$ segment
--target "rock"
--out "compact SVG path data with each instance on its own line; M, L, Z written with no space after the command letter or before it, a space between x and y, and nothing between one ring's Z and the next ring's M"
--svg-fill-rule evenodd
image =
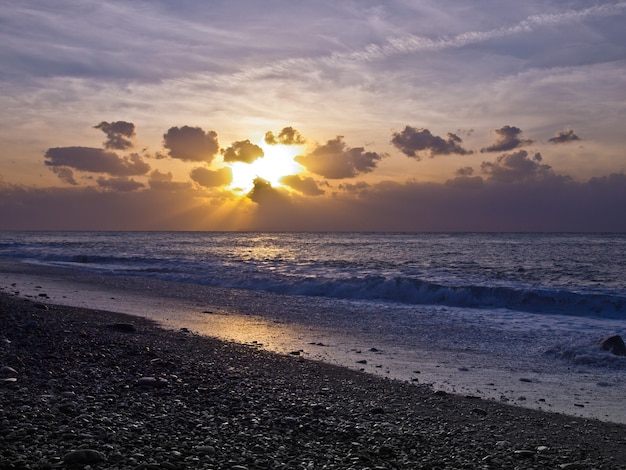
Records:
M361 364L367 364L367 360L358 360L360 361L356 361L356 363Z
M74 450L69 452L63 456L63 460L65 463L84 464L92 464L101 462L105 460L104 454L96 450L90 449L80 449L78 450Z
M196 447L196 450L198 454L205 455L212 455L216 453L216 448L213 446L207 445L203 445L205 446L200 446Z
M0 368L0 376L5 376L3 377L12 376L17 376L18 374L16 370L11 367L7 366L4 366Z
M626 345L623 340L621 336L616 335L607 338L601 341L601 345L602 349L606 351L611 351L615 355L626 356Z
M128 323L116 323L108 325L109 328L116 331L127 333L136 333L137 331L136 327L132 324Z
M482 408L476 407L476 408L471 409L472 413L482 416L486 416L488 414L486 410Z
M155 388L162 388L167 386L168 382L166 379L147 376L145 377L141 377L137 382L138 385L142 387Z
M513 454L515 457L520 459L531 458L535 456L535 452L531 450L523 449L521 450L515 450Z

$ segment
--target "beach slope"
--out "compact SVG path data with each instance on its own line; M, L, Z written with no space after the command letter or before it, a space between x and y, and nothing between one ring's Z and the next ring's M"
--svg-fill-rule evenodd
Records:
M365 469L588 468L609 469L626 468L626 426L513 407L496 402L436 392L426 386L393 381L302 358L296 354L284 356L183 331L171 332L144 318L63 306L47 305L1 293L0 304L0 469L77 467L155 469L219 468L244 469Z

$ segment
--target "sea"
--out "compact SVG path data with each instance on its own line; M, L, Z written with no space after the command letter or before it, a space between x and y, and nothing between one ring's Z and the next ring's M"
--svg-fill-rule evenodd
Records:
M617 422L626 422L623 399L626 394L626 357L615 355L599 346L602 339L616 335L626 338L626 234L589 233L301 233L221 232L0 232L0 259L4 265L1 289L7 292L63 304L89 306L147 316L173 328L182 328L302 358L326 361L377 375L463 395L506 402L515 405ZM6 269L7 263L21 266L20 270Z

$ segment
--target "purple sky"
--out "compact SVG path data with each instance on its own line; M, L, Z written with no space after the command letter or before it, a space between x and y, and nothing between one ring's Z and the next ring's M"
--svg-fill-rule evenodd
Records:
M170 1L20 1L7 1L0 10L0 229L208 230L545 231L626 231L626 1L495 1L467 2L440 0L407 1Z

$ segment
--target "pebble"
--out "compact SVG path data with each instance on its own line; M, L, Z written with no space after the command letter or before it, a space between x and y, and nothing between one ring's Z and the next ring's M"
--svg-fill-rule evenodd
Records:
M65 463L76 464L90 464L102 462L105 460L104 454L96 450L92 449L77 449L79 450L74 450L67 453L63 456L63 460Z
M128 323L116 323L108 325L110 329L121 332L130 333L136 333L137 331L136 327L132 324Z
M13 368L9 366L2 366L0 369L0 376L17 376L18 372Z
M27 387L0 388L0 435L0 468L100 470L107 467L143 470L294 468L302 469L481 468L626 469L626 451L623 447L624 426L518 409L493 402L471 400L424 386L404 384L317 363L297 364L294 359L191 335L182 343L179 334L161 331L137 319L142 335L122 335L106 326L125 318L55 307L46 315L31 308L29 313L22 301L0 295L0 331L12 331L10 348L0 348L0 366L10 364L19 371L20 384L25 370ZM38 326L35 330L14 328L31 320ZM165 364L170 370L159 379ZM151 394L153 387L168 387Z
M196 447L197 454L198 453L202 455L211 455L215 454L216 450L215 446L211 446L207 445L208 446L200 446Z
M145 376L138 379L137 384L142 387L153 388L162 388L167 386L168 382L166 379L149 376Z

